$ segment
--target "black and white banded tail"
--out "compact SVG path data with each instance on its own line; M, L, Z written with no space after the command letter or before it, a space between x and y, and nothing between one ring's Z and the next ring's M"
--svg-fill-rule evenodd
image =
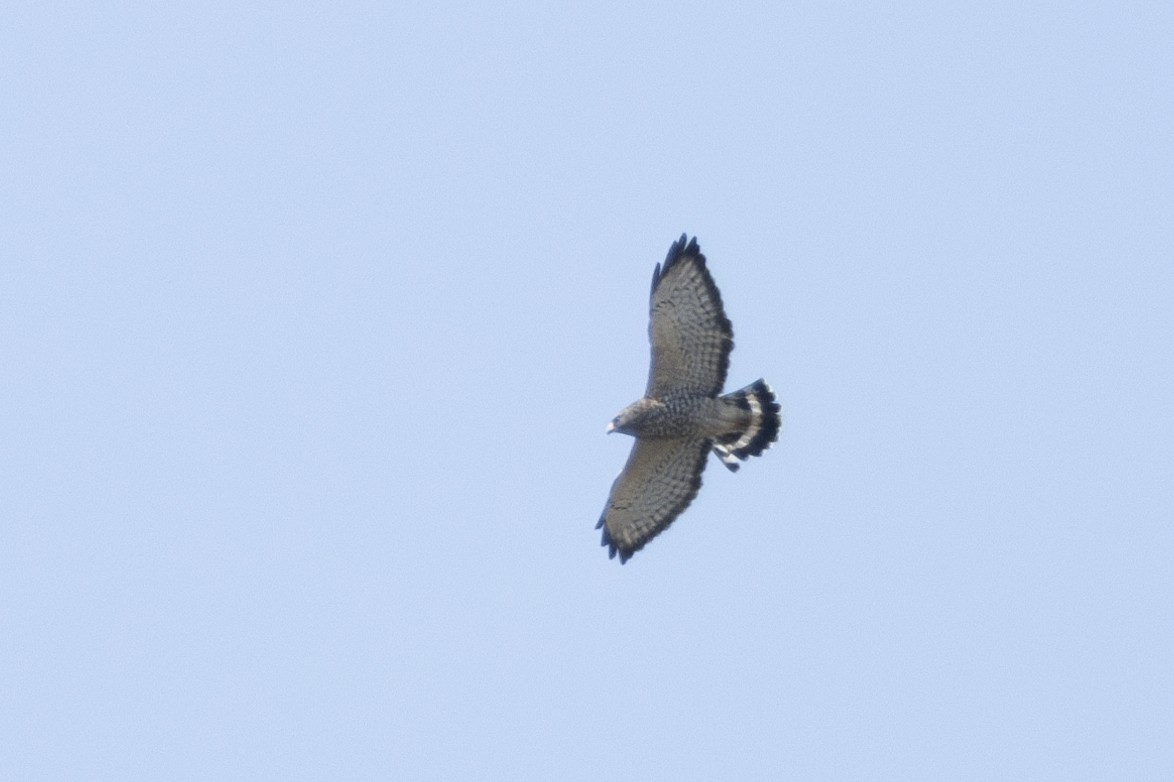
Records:
M762 378L746 387L722 396L720 400L738 408L742 413L743 427L720 437L714 441L713 450L725 466L733 472L739 469L741 460L762 454L778 437L781 426L780 406L772 389Z

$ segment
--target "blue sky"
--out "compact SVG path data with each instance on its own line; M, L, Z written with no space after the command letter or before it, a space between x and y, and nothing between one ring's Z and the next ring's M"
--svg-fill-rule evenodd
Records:
M763 5L297 4L16 4L0 30L0 214L0 531L0 777L15 779L1127 779L1174 775L1174 419L1171 414L1174 271L1174 15L1162 3L818 4ZM785 407L781 442L733 476L711 463L701 495L676 524L623 567L607 558L594 525L631 442L603 426L645 387L648 277L680 232L698 235L735 327L730 387L767 377Z

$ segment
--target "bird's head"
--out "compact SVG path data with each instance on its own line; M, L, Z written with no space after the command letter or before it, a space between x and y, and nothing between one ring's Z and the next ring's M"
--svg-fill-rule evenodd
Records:
M638 434L641 426L651 415L659 403L646 397L626 407L608 424L606 429L607 433L617 432L634 436Z

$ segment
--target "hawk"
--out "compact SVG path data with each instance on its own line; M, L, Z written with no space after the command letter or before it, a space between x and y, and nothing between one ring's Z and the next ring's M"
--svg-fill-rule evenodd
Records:
M623 563L666 528L684 511L698 493L709 453L713 451L727 468L737 472L741 460L761 454L779 436L781 411L773 390L762 378L737 391L722 395L733 345L732 326L724 312L720 294L709 273L695 237L687 242L684 234L669 249L665 262L653 271L650 300L651 367L644 397L622 410L607 426L607 431L632 435L636 440L627 462L614 483L597 528L602 528L602 544Z

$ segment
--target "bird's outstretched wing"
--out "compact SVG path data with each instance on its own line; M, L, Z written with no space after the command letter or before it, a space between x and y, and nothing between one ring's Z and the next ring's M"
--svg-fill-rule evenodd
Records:
M670 248L664 264L656 266L651 286L649 335L651 346L651 363L646 396L661 397L675 393L684 393L714 396L721 392L726 378L733 341L732 325L724 312L720 294L706 267L706 260L694 238L687 243L684 233Z
M668 526L691 502L698 493L711 441L699 438L676 440L637 439L626 464L614 483L606 507L596 527L603 527L602 544L609 547L609 556L614 557L618 551L622 563Z

